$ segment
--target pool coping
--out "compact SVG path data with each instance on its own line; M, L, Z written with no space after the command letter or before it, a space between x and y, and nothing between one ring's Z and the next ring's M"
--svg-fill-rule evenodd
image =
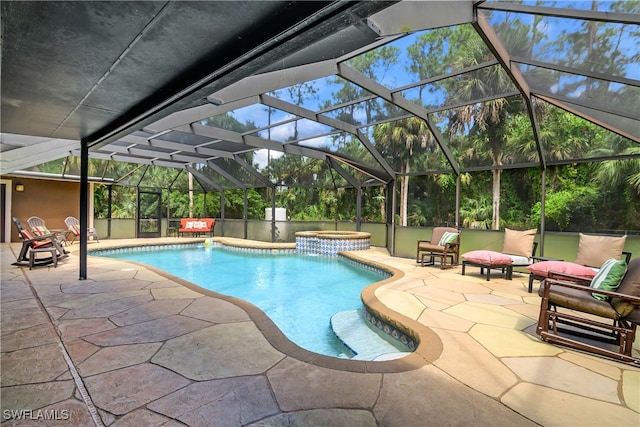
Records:
M376 290L404 277L404 272L388 265L363 258L351 251L342 251L340 255L361 263L389 272L392 276L374 283L364 288L361 294L362 303L371 314L408 335L417 343L415 350L402 358L383 361L366 361L337 358L312 352L299 346L287 338L284 334L264 312L250 302L203 288L191 282L173 275L159 268L135 261L120 260L141 266L198 293L229 302L243 309L269 343L279 351L300 361L331 369L360 373L395 373L415 370L432 363L439 358L443 350L443 344L438 335L426 326L387 307L375 295ZM226 246L257 249L288 249L295 248L295 243L272 243L215 237L213 240ZM162 244L140 243L132 243L124 245L116 245L104 249L127 248L145 246L167 246ZM203 243L205 238L185 239L185 243Z

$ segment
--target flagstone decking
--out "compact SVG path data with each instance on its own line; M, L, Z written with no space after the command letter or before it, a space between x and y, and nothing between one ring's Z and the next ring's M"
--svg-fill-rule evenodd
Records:
M1 400L3 425L146 426L424 426L428 425L499 426L640 426L640 368L541 342L533 333L539 309L539 296L527 293L527 275L514 273L512 282L495 276L488 282L472 269L463 277L458 269L443 270L415 265L415 260L391 257L379 247L357 252L357 256L395 268L399 275L370 291L386 310L396 311L433 338L404 362L354 362L317 356L288 343L262 314L247 304L196 290L178 279L140 265L112 259L89 257L88 280L78 280L78 259L74 253L56 267L22 268L11 265L20 246L1 244ZM115 241L89 242L90 249L140 241Z

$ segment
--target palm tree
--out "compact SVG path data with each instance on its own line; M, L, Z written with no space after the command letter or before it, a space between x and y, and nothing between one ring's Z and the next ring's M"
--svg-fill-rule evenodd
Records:
M500 222L500 192L501 166L511 162L516 153L508 151L506 129L503 125L516 105L504 97L480 103L470 104L453 109L450 113L450 125L449 132L451 136L468 132L469 142L463 155L471 159L479 159L486 157L491 161L493 182L492 195L492 229L498 229ZM513 84L502 68L497 66L483 68L473 73L467 73L457 78L452 78L442 81L441 85L447 92L447 97L453 102L457 102L485 97L492 94L503 93L514 89ZM450 55L456 69L477 65L493 59L493 55L489 51L478 35L468 26L459 26L450 46ZM506 22L507 27L502 34L506 44L512 46L528 46L528 29L517 21Z
M635 158L631 159L611 160L599 162L595 164L596 172L594 180L599 182L608 186L619 185L624 181L635 189L636 193L640 196L640 158ZM620 153L623 155L640 155L640 147L634 146L625 149ZM599 154L604 154L601 150Z
M395 170L404 175L400 176L400 219L399 223L402 227L407 225L408 194L409 180L408 174L411 170L411 166L414 156L433 150L436 144L432 134L427 125L422 119L415 117L395 122L389 122L377 125L374 130L373 135L376 142L376 148L390 160ZM421 151L417 152L419 147Z

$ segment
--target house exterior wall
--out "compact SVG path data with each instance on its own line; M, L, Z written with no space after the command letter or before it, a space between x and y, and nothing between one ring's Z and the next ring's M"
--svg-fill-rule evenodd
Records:
M32 216L37 216L43 219L48 229L67 229L63 219L69 216L79 217L80 184L76 182L70 182L22 178L12 178L11 207L10 216L19 218L25 227L27 226L27 219ZM11 223L11 242L20 242L16 227ZM17 184L24 185L24 191L20 192L15 190Z

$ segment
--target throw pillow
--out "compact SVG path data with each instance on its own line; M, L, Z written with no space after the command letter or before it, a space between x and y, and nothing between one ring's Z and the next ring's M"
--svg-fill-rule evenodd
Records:
M467 261L483 265L508 265L512 263L512 259L508 256L498 252L487 250L478 250L474 251L468 252L462 255L462 258Z
M579 237L578 254L577 252L575 263L592 267L599 267L606 261L611 258L620 259L625 245L626 235L617 237L609 236L605 236L587 235L580 233Z
M71 229L75 235L75 236L79 236L80 235L79 226L76 224L72 224L71 227Z
M458 237L458 233L450 232L445 232L440 240L438 244L440 246L446 246L447 243L453 243Z
M532 229L523 231L513 230L505 228L504 240L502 253L516 255L524 256L528 258L532 257L534 239L536 235L537 229Z
M618 287L627 269L627 265L625 261L620 261L612 258L606 261L602 266L599 271L593 279L590 285L591 288L611 291L615 291ZM593 297L602 301L606 300L608 297L604 295L596 293L592 293Z
M551 271L584 277L590 279L591 279L596 275L597 271L591 268L571 262L563 261L541 261L527 266L527 269L533 274L540 277L548 277L548 273Z
M31 240L35 238L36 236L32 234L32 233L25 229L24 229L19 232L24 240Z

